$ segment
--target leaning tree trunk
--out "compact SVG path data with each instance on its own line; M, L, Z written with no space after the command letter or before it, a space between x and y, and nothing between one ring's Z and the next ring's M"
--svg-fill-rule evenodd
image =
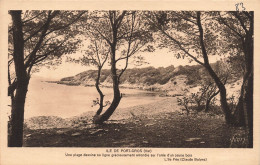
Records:
M107 121L114 112L119 104L121 99L121 94L120 96L119 88L117 87L113 87L114 93L113 101L112 102L108 109L100 116L99 120L98 120L94 123L104 123L102 122Z
M204 66L216 84L219 90L220 96L220 100L221 108L223 111L225 115L225 120L227 124L231 124L233 123L233 119L231 111L227 101L227 97L225 85L223 84L217 75L208 63L204 65Z
M122 96L121 95L119 88L119 82L118 77L116 71L115 54L115 47L116 46L112 47L111 58L111 73L113 84L113 91L114 95L113 96L113 100L111 104L107 110L101 115L97 116L93 119L93 122L97 124L101 124L105 121L107 121L114 112L119 104Z
M219 90L220 96L221 109L222 109L225 115L225 120L227 124L232 124L233 120L231 111L227 101L227 97L225 85L223 84L217 75L214 71L209 64L205 64L207 65L204 65L210 75L213 79L217 86Z
M214 71L213 71L211 67L209 68L208 69L209 73L214 80L219 90L220 96L221 109L222 109L225 115L225 120L227 124L232 124L233 122L233 118L232 113L228 104L227 99L226 89L225 86L217 76Z
M103 109L104 105L103 106L104 99L104 95L99 86L100 82L101 71L101 67L98 67L98 73L95 86L98 92L100 97L99 104L99 109L97 111L95 116L96 116L100 115Z
M219 89L217 92L215 92L210 96L206 99L205 110L205 112L208 112L209 111L209 107L212 99L219 93Z
M119 104L121 99L121 95L120 93L119 86L117 78L117 76L113 74L113 90L114 94L112 103L111 104L107 110L101 115L97 116L93 119L93 122L97 124L101 124L105 121L107 121L114 112Z
M232 122L232 115L229 107L227 101L227 97L225 85L222 83L220 79L217 75L212 68L209 63L208 56L204 42L204 38L203 29L201 23L200 17L200 13L198 10L197 15L197 22L200 34L199 36L201 48L202 49L202 53L204 61L204 65L203 65L206 69L210 75L213 79L217 86L220 92L220 99L221 107L225 115L225 120L227 124L231 124Z

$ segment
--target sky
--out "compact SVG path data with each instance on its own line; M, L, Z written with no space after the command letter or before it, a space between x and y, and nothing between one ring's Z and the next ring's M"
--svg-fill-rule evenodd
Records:
M172 52L167 52L167 50L161 50L159 49L154 52L144 53L140 54L145 58L145 61L149 63L148 64L144 64L140 66L136 66L133 62L130 62L128 68L140 68L145 67L152 66L156 68L161 67L166 67L172 65L176 67L180 65L195 65L198 63L194 62L189 63L188 59L187 58L183 59L181 58L179 59L175 58L174 53ZM39 72L33 74L33 78L35 76L40 77L47 78L51 80L58 80L65 77L73 76L81 72L92 69L96 68L92 66L83 66L79 64L72 63L66 62L65 58L64 56L63 60L62 64L61 64L54 69L49 69L46 67L42 67ZM217 60L221 60L219 56L211 56L209 57L210 63L216 62ZM107 66L104 66L104 69L109 69L109 65L105 65ZM123 66L123 65L118 64L119 68ZM80 54L77 54L73 56L80 56Z

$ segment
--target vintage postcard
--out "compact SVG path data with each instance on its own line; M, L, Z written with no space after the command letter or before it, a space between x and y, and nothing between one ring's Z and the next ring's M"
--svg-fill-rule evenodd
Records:
M218 164L259 165L259 101L259 56L259 9L260 2L255 0L241 1L156 1L92 1L88 0L70 1L57 0L53 1L37 1L1 0L0 5L1 35L0 39L1 55L0 75L1 95L0 105L1 111L1 145L0 165L99 164L152 164Z

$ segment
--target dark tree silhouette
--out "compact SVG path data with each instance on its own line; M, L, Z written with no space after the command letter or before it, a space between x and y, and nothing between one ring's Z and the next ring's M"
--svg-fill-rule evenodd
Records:
M100 79L103 67L107 61L110 52L109 45L107 45L106 41L103 40L101 36L97 36L97 35L94 36L90 33L86 33L86 37L89 39L90 43L89 42L87 48L88 49L80 51L84 53L83 57L81 57L77 59L69 57L68 56L67 61L77 63L79 63L84 66L90 66L88 65L96 66L97 70L97 73L95 79L95 85L96 89L99 94L99 98L95 100L93 100L93 106L98 105L99 105L99 107L94 118L94 119L99 116L102 112L104 107L105 107L111 103L107 100L104 105L104 95L100 87Z
M241 12L230 12L224 13L218 12L218 20L220 24L224 26L225 33L224 33L227 43L233 42L233 45L227 45L236 50L232 55L233 57L238 56L243 58L236 58L240 61L235 61L243 67L242 70L244 74L243 77L243 83L242 83L240 96L238 102L234 116L235 118L235 124L241 126L246 126L248 131L249 139L249 147L253 147L253 78L254 74L253 67L253 49L254 45L253 41L254 37L253 38L254 32L254 11L245 11Z
M21 147L23 143L23 133L24 111L25 100L28 89L29 82L32 72L33 67L44 65L48 62L61 56L62 54L74 52L81 40L77 38L71 38L78 33L77 29L74 29L70 26L81 19L85 12L78 12L70 11L72 12L60 11L9 11L12 18L12 26L9 27L9 47L8 78L9 82L8 93L11 98L11 117L9 123L8 146L13 147ZM14 70L14 74L10 73Z
M148 23L152 26L150 27L161 34L162 47L167 47L174 50L181 50L177 54L177 58L183 57L187 57L196 62L204 67L216 84L219 90L220 96L220 100L222 109L225 114L225 119L228 124L232 124L232 114L227 102L227 98L226 89L223 83L210 64L208 54L216 54L217 52L216 46L214 46L214 42L218 39L214 34L209 23L214 24L208 20L209 24L204 20L208 17L208 13L203 13L204 29L203 28L201 20L201 12L166 12L160 11L158 12L148 12L146 16Z
M221 106L225 116L226 123L234 125L244 126L248 127L249 137L249 146L252 147L253 115L253 28L254 22L253 24L254 13L245 11L241 12L190 12L186 11L180 12L172 12L161 11L157 12L148 12L146 16L148 23L153 30L161 32L161 46L170 48L172 50L179 50L177 56L178 58L183 57L187 57L201 65L204 66L216 84L219 90ZM225 86L210 64L208 56L217 54L220 55L227 54L234 55L234 56L243 54L243 61L240 61L241 65L244 65L244 74L240 97L238 103L236 112L233 114L227 102L227 92Z
M110 118L110 117L116 109L119 104L122 97L119 87L121 77L127 68L128 66L130 56L131 57L137 52L141 50L148 42L152 40L150 32L146 30L144 25L141 19L140 13L135 11L95 11L90 14L89 20L92 21L88 23L88 30L92 35L97 37L101 36L104 41L106 41L109 46L110 52L110 57L109 61L111 68L111 76L113 84L113 99L110 105L106 111L102 114L96 115L93 122L96 123L102 123ZM124 67L119 71L116 64L120 61L125 61Z

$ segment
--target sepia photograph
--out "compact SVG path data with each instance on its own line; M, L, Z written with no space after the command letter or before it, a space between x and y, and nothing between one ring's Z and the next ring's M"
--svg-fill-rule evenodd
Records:
M8 32L8 94L10 98L10 114L8 124L8 147L127 147L214 148L253 148L253 65L254 11L173 11L113 10L107 11L97 10L91 11L29 10L9 10L10 22Z
M62 165L96 164L127 165L147 164L151 165L166 164L191 164L256 165L260 163L259 150L259 102L259 56L259 24L258 2L249 1L224 3L220 2L206 2L202 0L197 2L157 1L144 1L140 2L126 1L93 2L88 0L72 1L57 0L37 2L33 0L23 3L14 0L9 2L2 0L0 7L1 30L0 45L1 54L0 67L0 110L0 164L7 165L53 164Z

